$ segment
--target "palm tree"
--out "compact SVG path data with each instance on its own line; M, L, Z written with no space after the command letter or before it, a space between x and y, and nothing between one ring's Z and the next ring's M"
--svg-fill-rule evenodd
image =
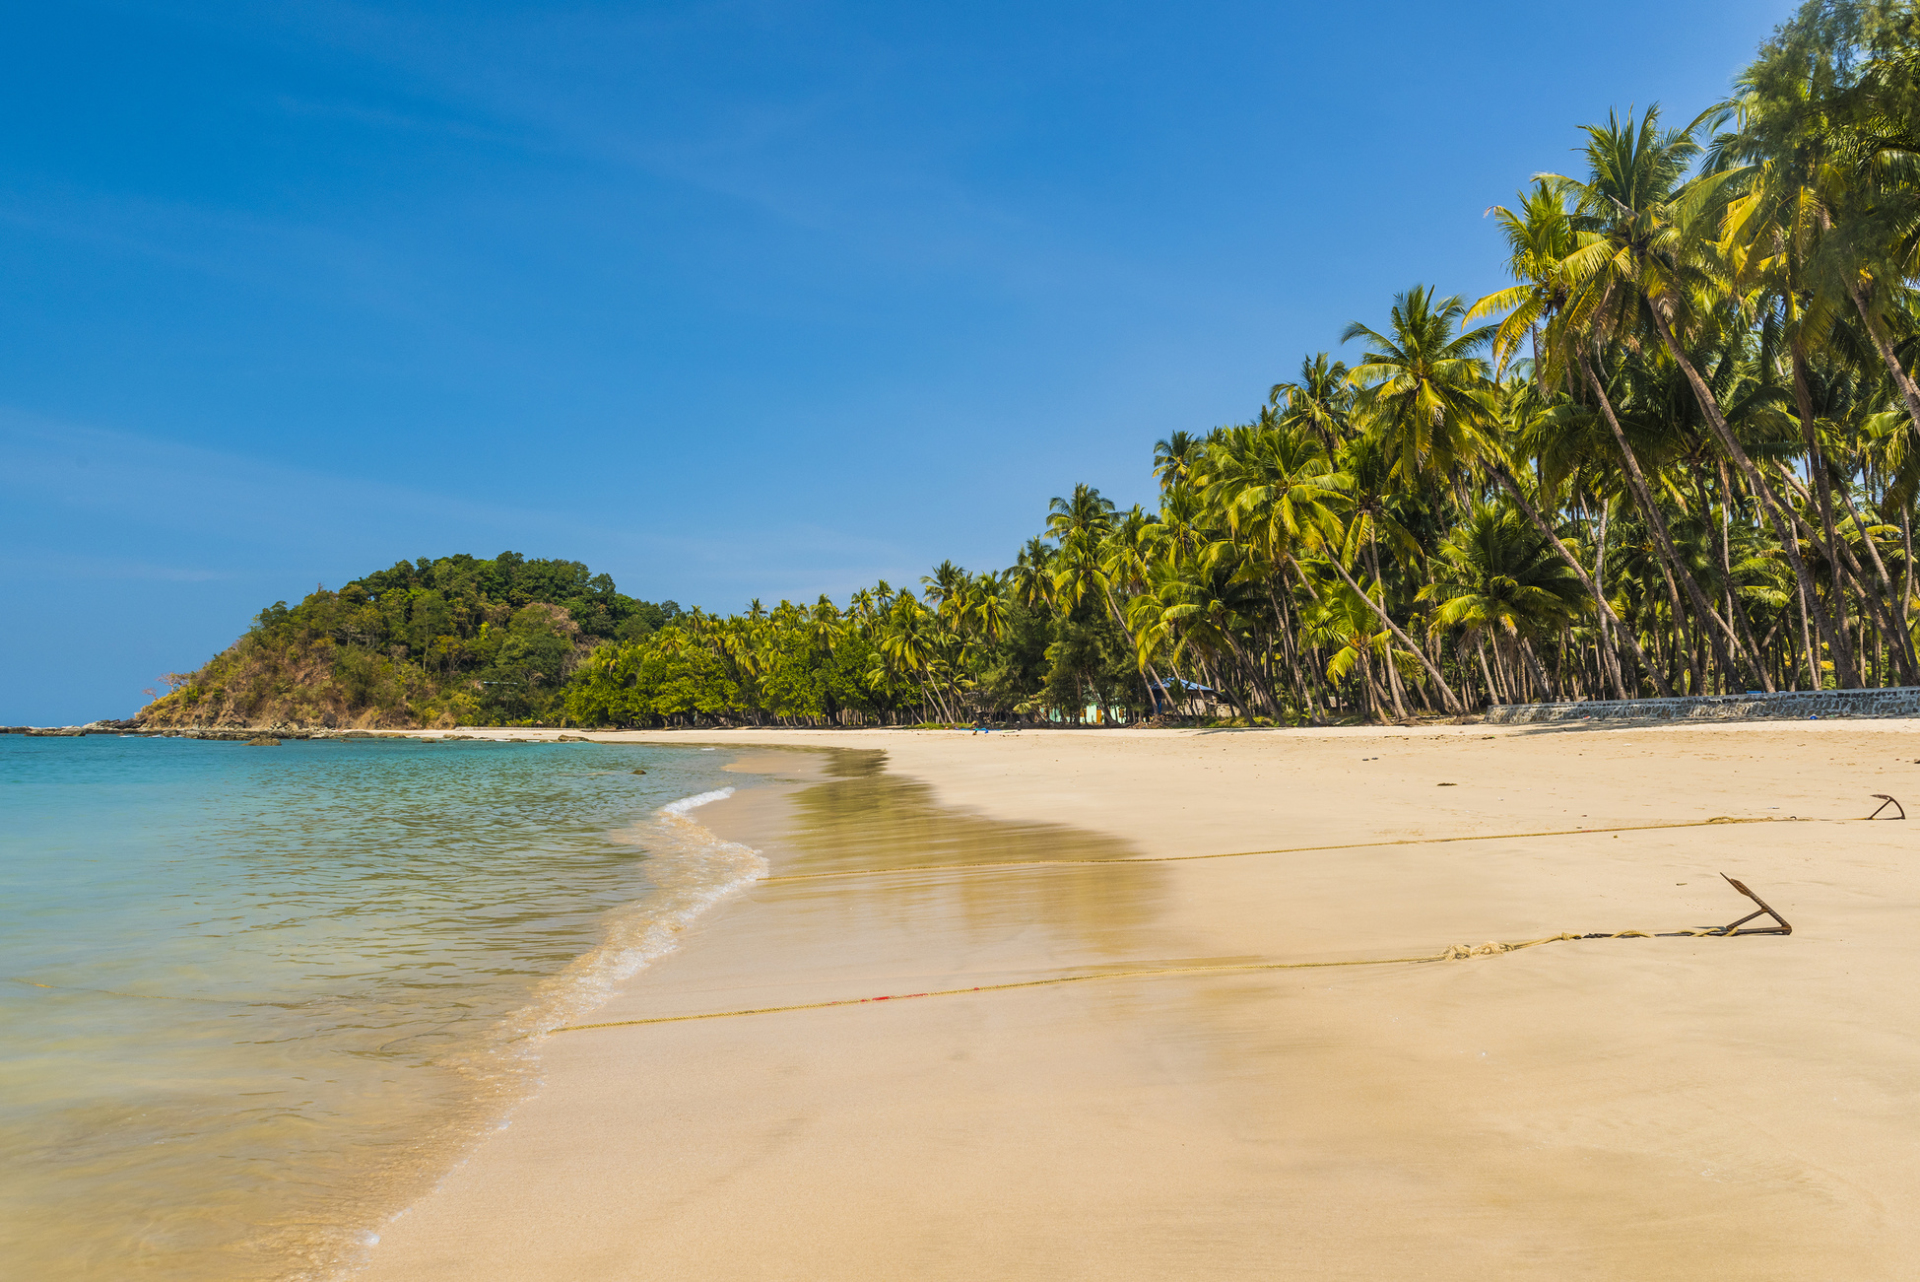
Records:
M1414 486L1454 480L1481 455L1485 441L1483 429L1493 414L1493 387L1486 362L1474 353L1493 339L1495 326L1458 331L1467 307L1458 295L1435 301L1432 288L1416 285L1393 299L1387 336L1355 320L1342 332L1341 341L1365 340L1369 347L1348 378L1359 389L1354 409L1364 417L1370 431L1381 433L1395 477Z
M1700 150L1690 130L1661 130L1658 107L1650 107L1637 124L1630 113L1624 121L1611 112L1606 125L1586 126L1589 180L1564 179L1576 193L1582 245L1565 264L1572 292L1564 317L1575 337L1648 327L1681 371L1717 441L1753 493L1760 498L1808 602L1818 599L1798 546L1792 516L1736 438L1711 388L1678 340L1674 325L1705 324L1700 301L1716 292L1710 255L1730 182L1743 172L1729 168L1688 182L1684 176ZM1737 636L1693 585L1688 588L1698 615L1717 624L1711 637L1724 667L1728 643L1747 657ZM1833 620L1826 616L1823 631L1835 637ZM1592 386L1600 386L1588 366L1582 366ZM1603 401L1603 411L1614 421L1610 402Z
M1177 430L1165 439L1156 442L1154 448L1154 474L1164 492L1175 485L1185 482L1206 446L1205 438L1183 430Z
M1055 548L1040 536L1028 540L1018 555L1015 566L1009 570L1009 580L1016 600L1031 608L1052 608L1055 601L1054 570Z
M1286 659L1310 719L1317 717L1309 687L1300 668L1284 576L1289 569L1302 584L1307 584L1295 554L1323 546L1340 531L1339 509L1345 506L1346 478L1335 472L1318 438L1304 425L1288 428L1271 425L1243 425L1221 431L1209 447L1194 477L1197 488L1231 536L1255 555L1247 566L1258 566Z
M1466 321L1506 311L1492 343L1496 364L1504 369L1523 336L1530 339L1535 371L1541 368L1540 327L1551 324L1564 306L1570 293L1564 264L1580 245L1567 204L1567 182L1543 177L1521 195L1520 213L1497 205L1488 212L1498 214L1509 245L1508 270L1519 283L1481 298L1465 315ZM1601 633L1614 639L1638 670L1647 672L1663 695L1671 694L1663 678L1646 657L1632 631L1624 626L1601 589L1522 489L1512 460L1499 449L1489 451L1488 468L1592 596L1601 617ZM1500 398L1503 422L1511 441L1518 411L1534 408L1522 388L1510 389ZM1620 673L1607 664L1617 698L1627 697Z
M1435 581L1422 590L1422 597L1438 603L1431 626L1435 632L1458 631L1476 643L1483 637L1492 636L1498 653L1502 642L1525 663L1545 696L1553 690L1532 644L1567 627L1592 601L1579 579L1521 514L1483 503L1476 505L1466 519L1451 532L1439 549Z
M1280 423L1289 428L1307 427L1317 435L1330 457L1352 432L1350 422L1353 390L1348 378L1350 372L1344 362L1333 360L1323 351L1302 362L1297 382L1275 384L1269 392L1269 406L1281 410Z
M1785 334L1791 364L1792 386L1824 533L1820 547L1834 576L1833 598L1845 595L1839 576L1867 577L1848 540L1837 533L1836 492L1816 424L1810 352L1832 337L1837 320L1851 309L1881 359L1916 428L1920 428L1920 396L1884 334L1885 282L1901 280L1899 236L1887 237L1891 226L1914 223L1920 204L1894 183L1881 182L1887 157L1916 149L1877 121L1875 142L1867 143L1857 122L1862 96L1836 91L1848 81L1849 24L1817 9L1776 37L1739 81L1737 94L1723 109L1740 127L1716 137L1713 161L1719 169L1744 161L1753 175L1746 194L1730 203L1720 244L1741 289L1762 300ZM1884 598L1862 593L1883 631L1897 637L1894 653L1906 683L1920 682L1920 661L1906 638L1905 607L1869 540L1865 545ZM1854 667L1844 610L1835 619L1845 667ZM1837 494L1839 505L1852 506L1843 486Z
M1486 212L1497 216L1509 246L1508 269L1518 283L1480 299L1465 315L1464 322L1506 312L1491 343L1496 368L1503 372L1523 338L1530 338L1533 361L1539 364L1539 330L1561 310L1570 294L1563 265L1579 245L1567 201L1567 183L1544 176L1520 194L1519 211L1495 205Z
M1474 353L1493 338L1494 326L1459 331L1467 307L1457 295L1435 301L1432 288L1417 285L1393 299L1388 335L1355 321L1343 331L1342 342L1365 339L1369 348L1348 377L1360 389L1354 406L1390 461L1390 475L1411 486L1436 490L1444 481L1457 489L1464 481L1464 472L1486 449L1484 429L1493 414L1493 387L1486 362ZM1433 660L1407 637L1385 608L1355 581L1338 555L1328 562L1350 589L1372 605L1381 622L1420 660L1450 711L1459 712L1462 705Z
M1377 616L1363 596L1340 583L1330 583L1306 614L1304 630L1313 641L1333 651L1325 667L1327 677L1335 683L1351 679L1357 671L1368 714L1385 721L1384 699L1373 669L1377 664L1391 671L1399 654L1393 649L1392 634L1380 626ZM1391 696L1397 718L1406 717L1396 690Z

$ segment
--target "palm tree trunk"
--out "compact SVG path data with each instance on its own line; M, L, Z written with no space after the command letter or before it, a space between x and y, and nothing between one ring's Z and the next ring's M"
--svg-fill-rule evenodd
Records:
M1902 637L1911 643L1911 627L1908 614L1913 593L1914 571L1914 550L1910 512L1903 507L1901 515L1904 560L1902 589L1899 606L1899 620Z
M1896 666L1900 669L1902 681L1907 684L1920 684L1920 657L1916 657L1905 624L1904 601L1897 594L1879 551L1847 489L1844 485L1837 491L1850 519L1859 530L1887 602L1883 610L1877 597L1871 602L1876 614L1877 631L1883 636L1890 631L1893 635L1892 644Z
M1138 657L1140 653L1138 642L1115 601L1110 588L1103 575L1101 584L1103 596L1113 620L1127 640L1130 647ZM1156 683L1160 683L1160 676L1149 659L1144 665Z
M1845 598L1833 515L1832 487L1824 453L1819 444L1800 336L1796 332L1790 347L1793 392L1808 459L1808 470L1814 481L1832 580L1832 600L1844 603ZM1843 604L1836 620L1836 660L1855 676L1854 684L1858 685L1857 664Z
M1385 662L1387 681L1397 719L1404 721L1406 717L1401 685L1396 665L1392 662L1392 650L1389 644L1387 658ZM1380 567L1374 523L1368 520L1368 538L1369 558L1374 579L1381 587L1384 596L1384 582Z
M1372 673L1370 657L1365 640L1361 639L1355 647L1358 669L1361 679L1361 685L1367 705L1366 718L1384 722L1385 718L1378 689Z
M1250 693L1265 694L1265 702L1270 716L1277 712L1277 708L1273 708L1271 691L1260 691L1259 669L1250 656L1246 654L1229 628L1222 626L1217 631L1226 643L1238 667L1246 674L1253 689ZM1253 712L1243 700L1236 700L1250 717Z
M1667 693L1664 682L1648 661L1631 632L1623 626L1595 579L1591 577L1522 491L1515 477L1504 463L1496 463L1493 470L1537 529L1550 543L1565 563L1573 569L1587 591L1594 599L1600 613L1620 629L1621 640L1630 650L1637 665L1651 675L1663 694ZM1615 684L1620 698L1627 698L1616 673Z
M1430 715L1435 711L1426 693L1424 682L1413 682L1412 688L1415 695L1421 703L1425 711Z
M1796 598L1800 606L1800 617L1803 651L1806 657L1811 690L1818 691L1824 688L1824 675L1821 669L1818 648L1814 641L1814 631L1811 614L1811 608L1806 598L1806 588L1804 584L1796 582Z
M1775 688L1764 647L1755 641L1750 621L1743 605L1739 601L1733 580L1730 558L1730 510L1733 491L1724 458L1716 458L1716 464L1721 490L1721 530L1720 541L1723 576L1726 587L1728 615L1739 629L1749 650L1759 658L1759 674L1764 692L1774 694Z
M1594 372L1585 350L1578 350L1579 364L1602 409L1604 418L1614 436L1625 465L1630 488L1646 518L1672 574L1684 586L1697 614L1711 620L1719 630L1711 633L1716 654L1724 668L1731 669L1731 663L1720 640L1721 630L1739 645L1731 630L1712 608L1680 558L1663 516L1655 503L1638 459L1617 419L1610 399ZM1674 628L1682 626L1677 613Z
M1401 641L1404 648L1417 655L1442 695L1444 707L1453 715L1461 715L1463 710L1460 701L1439 670L1413 642L1378 602L1363 590L1343 565L1336 550L1328 557L1329 562L1343 580L1368 606L1394 636Z
M1383 661L1386 669L1389 690L1397 719L1404 721L1408 716L1405 705L1403 685L1393 655L1392 648L1389 644L1387 658Z
M1711 390L1677 341L1659 306L1649 299L1649 312L1657 334L1681 370L1718 441L1755 494L1759 497L1810 607L1820 605L1788 514L1779 499L1731 431ZM1833 637L1835 626L1824 605L1815 620L1827 637Z
M1872 343L1883 361L1901 395L1915 429L1920 432L1920 390L1901 364L1890 343L1872 314L1865 291L1855 274L1849 282L1850 294Z
M1610 609L1601 620L1601 634L1609 643L1603 658L1606 673L1618 698L1629 698L1621 671L1623 660L1620 647L1629 646L1631 652L1645 660L1631 626ZM1608 538L1610 527L1610 502L1603 497L1600 501L1600 515L1594 581L1599 592L1605 596L1605 564L1609 548ZM1652 676L1651 662L1642 662L1640 667ZM1632 693L1639 694L1639 683L1637 675ZM1616 629L1622 635L1615 641L1610 634Z
M1530 702L1533 696L1528 673L1522 666L1517 644L1511 636L1496 641L1495 653L1499 671L1509 691L1511 702L1518 704Z
M1297 630L1289 602L1285 603L1269 586L1269 596L1280 624L1282 644L1289 671L1311 725L1322 725L1324 720L1316 706L1310 684L1301 666Z
M1549 701L1553 700L1553 689L1543 665L1526 637L1520 636L1518 640L1518 647L1522 657L1526 661L1536 682L1540 688L1543 700Z
M1495 682L1493 671L1488 663L1484 638L1476 638L1475 649L1481 673L1489 694L1489 703L1495 705L1504 703L1500 687Z
M1867 591L1864 582L1864 570L1847 541L1839 536L1823 547L1817 534L1796 511L1794 517L1798 526L1805 528L1809 539L1822 554L1827 556L1833 568L1836 586L1835 595L1844 605L1844 588L1850 584L1866 610L1871 611L1884 627L1891 621L1886 618L1887 606L1875 595ZM1838 490L1879 569L1882 584L1890 599L1892 587L1862 522L1843 488ZM1782 473L1782 480L1789 490L1812 502L1807 492L1789 473Z

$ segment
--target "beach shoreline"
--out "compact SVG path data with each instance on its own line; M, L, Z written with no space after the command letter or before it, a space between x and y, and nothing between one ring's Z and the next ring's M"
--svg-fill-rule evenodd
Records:
M590 1016L596 1025L1106 974L1098 981L559 1034L543 1046L546 1087L432 1195L387 1227L364 1278L1375 1277L1422 1269L1499 1276L1717 1276L1732 1251L1747 1277L1902 1277L1919 1259L1911 1077L1920 1055L1900 978L1920 956L1902 927L1920 895L1901 826L1862 817L1920 776L1920 723L1864 721L1588 728L1394 727L1298 731L728 731L592 734L595 739L754 751L735 768L778 778L701 812L716 835L760 850L774 872L689 926L679 947ZM1742 877L1796 925L1793 937L1584 940L1436 965L1229 973L1234 965L1376 959L1574 931L1660 931L1724 923L1750 910L1717 874ZM796 870L841 874L919 864L926 870L778 881Z

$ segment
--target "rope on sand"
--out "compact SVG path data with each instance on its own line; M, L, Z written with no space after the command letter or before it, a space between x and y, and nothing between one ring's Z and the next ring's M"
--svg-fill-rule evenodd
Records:
M1208 975L1342 967L1437 963L1504 954L1552 942L1591 939L1676 937L1731 937L1732 927L1708 927L1656 934L1636 930L1582 934L1568 932L1521 942L1490 942L1478 945L1456 944L1432 955L1308 962L1259 962L1195 966L1168 966L1099 972L978 986L825 1001L562 1026L550 1031L557 1033L641 1026L815 1010L881 1002L1005 991L1097 981L1153 977Z
M762 878L755 884L768 884L911 873L970 870L1010 869L1078 865L1119 865L1238 858L1256 856L1404 846L1680 829L1735 824L1782 822L1809 822L1804 820L1776 820L1769 817L1720 817L1700 821L1529 832L1439 837L1425 837L1203 854L1124 857L1112 859L1065 859L954 864L911 865L871 869L856 869L779 875Z

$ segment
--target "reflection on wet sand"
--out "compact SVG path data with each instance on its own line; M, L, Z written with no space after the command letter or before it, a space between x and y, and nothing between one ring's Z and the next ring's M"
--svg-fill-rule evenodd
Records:
M751 842L767 853L777 875L843 874L926 865L928 872L865 880L856 875L764 886L758 894L842 915L848 931L883 924L917 933L959 929L974 944L1021 930L1060 931L1059 944L1090 950L1102 960L1142 954L1162 897L1165 869L1152 865L1100 866L1140 856L1131 843L1065 825L1005 822L938 803L928 784L885 771L885 752L817 749L756 754L734 763L733 770L780 780L774 795L758 798L746 793L725 828L752 826ZM1030 865L1056 859L1101 862L995 869L952 865Z

